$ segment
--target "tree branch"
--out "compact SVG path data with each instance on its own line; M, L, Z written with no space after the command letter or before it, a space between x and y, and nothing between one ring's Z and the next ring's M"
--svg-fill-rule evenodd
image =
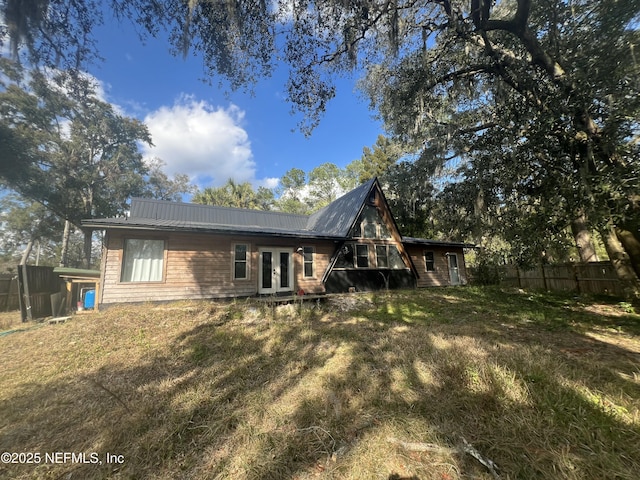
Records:
M494 70L491 65L477 64L458 70L444 74L431 82L424 89L429 90L442 83L459 78L475 75L481 73L488 73Z
M493 31L504 31L512 34L518 38L532 58L532 63L544 69L555 83L571 90L574 88L571 85L567 84L565 71L557 61L542 48L535 34L528 26L529 17L531 4L531 0L518 0L518 8L512 20L490 20L485 23L483 29L484 32Z
M518 5L516 13L513 21L516 27L517 28L522 31L526 29L529 17L531 4L531 0L518 0Z

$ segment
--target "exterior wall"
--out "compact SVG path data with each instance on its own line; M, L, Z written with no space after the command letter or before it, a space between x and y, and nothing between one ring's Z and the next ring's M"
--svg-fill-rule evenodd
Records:
M252 296L258 294L259 262L259 249L263 247L285 248L293 250L294 283L292 293L302 289L307 294L320 294L326 291L322 279L337 245L332 241L326 241L247 236L166 232L124 231L112 230L107 232L102 265L102 276L99 303L103 305L117 303ZM121 282L124 239L128 238L151 239L161 239L165 241L162 282ZM420 277L416 281L416 287L451 285L447 253L457 253L461 283L466 283L466 270L462 248L410 244L403 247L411 257ZM349 277L356 274L365 276L365 284L381 280L375 261L375 244L397 244L392 240L351 239L350 244L367 243L369 247L369 268L339 269L332 273L348 277L345 281L360 283L358 279ZM233 254L234 244L248 244L248 279L233 279ZM304 256L295 252L305 246L313 247L313 277L304 278ZM409 269L392 271L392 283L406 287L404 277L395 277L404 273L412 277ZM425 250L434 252L435 270L427 273L424 256Z
M302 241L298 244L302 247L307 246L314 247L313 277L304 277L304 259L302 255L294 254L294 264L296 284L296 291L301 288L307 294L319 294L325 292L325 287L322 281L325 272L328 267L331 258L336 248L334 242L327 242L319 243Z
M291 248L293 252L294 279L293 294L302 288L306 293L324 293L322 278L335 247L333 242L298 239L284 239L265 237L166 232L112 230L107 232L105 243L105 253L102 265L102 287L100 303L104 305L116 303L251 296L258 294L259 247L276 247ZM163 280L156 282L121 282L124 239L165 239ZM239 280L233 278L233 250L235 244L248 244L248 278ZM295 252L302 246L314 246L314 277L304 279L303 257Z
M414 244L410 244L405 246L413 261L419 275L417 282L417 288L440 286L446 286L451 285L447 253L456 253L458 258L458 265L461 284L467 284L467 279L466 268L463 249L459 247L446 247ZM425 254L428 251L434 253L434 261L435 271L426 271Z

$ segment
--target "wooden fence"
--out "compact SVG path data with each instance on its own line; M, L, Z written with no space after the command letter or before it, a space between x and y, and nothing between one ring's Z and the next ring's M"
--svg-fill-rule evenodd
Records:
M574 292L582 294L603 294L619 296L623 295L622 286L611 263L607 262L579 263L570 263L540 266L529 270L522 269L515 265L507 265L499 267L500 285L533 290L540 290Z
M19 302L18 283L17 275L13 274L0 274L0 312L12 311L20 308Z
M29 321L40 318L51 316L53 311L52 304L52 295L62 292L64 284L55 272L53 267L21 265L18 270L18 277L20 297L20 306L22 321Z

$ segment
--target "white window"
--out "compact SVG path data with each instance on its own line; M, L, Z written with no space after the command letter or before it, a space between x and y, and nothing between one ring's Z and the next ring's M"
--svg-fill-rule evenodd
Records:
M305 246L303 249L304 276L305 277L313 277L314 273L314 268L313 264L314 256L314 247L309 246Z
M356 238L379 239L387 239L392 237L383 217L379 210L374 206L370 205L366 205L354 226L352 232L352 237Z
M363 226L363 237L369 239L374 239L378 238L377 228L377 224L373 223L364 223Z
M165 244L164 240L136 239L125 239L124 244L124 255L122 267L121 278L121 282L158 282L163 280L163 268Z
M425 262L425 267L427 272L431 272L435 271L435 259L434 252L430 251L426 251L424 252Z
M368 250L368 245L356 245L356 263L357 267L364 268L369 267Z
M248 245L244 244L236 244L234 247L234 279L248 279Z

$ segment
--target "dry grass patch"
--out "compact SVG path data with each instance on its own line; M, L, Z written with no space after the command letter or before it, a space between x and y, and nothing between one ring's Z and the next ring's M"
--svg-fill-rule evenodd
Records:
M623 311L616 305L563 296L522 294L491 289L452 288L345 296L317 305L270 308L256 302L184 302L160 306L117 307L59 325L48 325L0 336L0 452L97 452L102 460L107 452L124 456L124 464L41 463L37 465L0 464L0 478L173 478L249 479L314 478L375 479L407 478L430 479L487 478L635 478L640 470L640 316ZM464 450L465 440L499 468L493 473ZM424 450L407 448L410 443L429 446Z
M6 333L6 332L14 330L21 330L34 325L30 323L22 323L21 316L19 311L11 311L9 312L0 312L0 334Z

